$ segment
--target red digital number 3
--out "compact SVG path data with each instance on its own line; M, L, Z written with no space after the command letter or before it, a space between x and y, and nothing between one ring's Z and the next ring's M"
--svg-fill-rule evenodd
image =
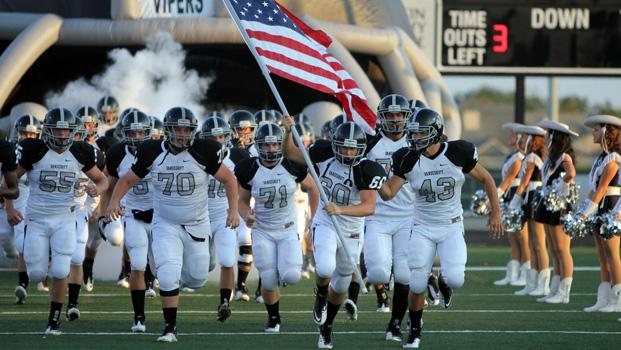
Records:
M508 27L503 24L494 24L492 27L493 31L498 34L492 36L494 44L492 47L492 51L496 53L505 53L508 48Z

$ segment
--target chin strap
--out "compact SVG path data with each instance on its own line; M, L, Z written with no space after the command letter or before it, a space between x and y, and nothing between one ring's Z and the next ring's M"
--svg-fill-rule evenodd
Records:
M606 127L605 125L601 128L602 132L602 135L601 140L602 148L605 153L609 153L608 150L608 148L605 136L606 136Z

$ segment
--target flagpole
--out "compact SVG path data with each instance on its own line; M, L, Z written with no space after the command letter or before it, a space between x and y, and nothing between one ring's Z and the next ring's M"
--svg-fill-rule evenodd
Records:
M241 35L247 45L255 58L284 116L289 115L288 111L266 67L263 63L249 37L241 23L229 0L223 0L226 7ZM315 183L319 190L321 200L325 204L330 202L325 192L306 149L295 127L291 127L291 131L299 149L302 154L311 175ZM362 293L367 294L368 292L360 271L358 267L358 263L350 253L344 237L339 227L335 216L331 215L330 216L338 238L346 254L349 258Z

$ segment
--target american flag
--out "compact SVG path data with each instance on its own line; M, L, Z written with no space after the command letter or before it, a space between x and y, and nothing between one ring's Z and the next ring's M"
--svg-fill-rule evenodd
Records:
M250 39L249 46L254 46L260 58L267 68L269 72L333 96L338 99L349 119L362 126L366 133L373 135L376 121L376 115L368 106L363 92L338 60L326 51L332 41L330 37L322 31L311 28L275 1L271 0L229 0L232 7L240 21L242 28L248 35Z

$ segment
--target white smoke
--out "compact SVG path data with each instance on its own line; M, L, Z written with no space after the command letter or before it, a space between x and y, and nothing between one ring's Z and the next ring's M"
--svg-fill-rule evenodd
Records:
M131 107L136 107L148 114L162 118L167 110L175 106L183 106L192 110L197 117L201 116L206 112L199 102L205 97L209 84L213 81L213 77L201 77L195 70L186 70L184 65L185 55L181 44L174 41L172 35L167 32L159 32L152 35L147 41L146 48L137 52L133 55L126 49L114 49L108 53L111 63L102 74L95 76L89 81L83 78L68 83L62 91L51 92L46 95L46 105L50 108L62 106L74 110L83 105L95 106L101 97L108 94L115 97L119 102L121 110Z

